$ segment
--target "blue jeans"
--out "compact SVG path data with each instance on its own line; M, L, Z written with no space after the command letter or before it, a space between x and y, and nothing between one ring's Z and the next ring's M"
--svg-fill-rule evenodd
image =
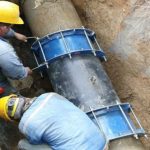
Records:
M35 145L30 144L26 139L23 139L19 141L18 146L18 150L52 150L47 144Z

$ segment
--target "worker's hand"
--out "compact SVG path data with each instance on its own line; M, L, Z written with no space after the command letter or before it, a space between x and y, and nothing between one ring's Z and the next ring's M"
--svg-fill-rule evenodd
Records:
M27 37L25 35L15 32L15 35L16 39L20 40L24 42L27 42Z
M31 69L28 67L26 67L28 75L31 75L33 73Z

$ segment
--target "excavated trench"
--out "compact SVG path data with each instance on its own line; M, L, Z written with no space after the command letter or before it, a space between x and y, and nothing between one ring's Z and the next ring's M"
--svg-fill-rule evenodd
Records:
M84 25L85 26L95 31L97 35L97 38L101 46L106 53L108 61L103 64L107 73L111 80L113 85L119 96L122 102L129 102L132 104L137 115L145 129L149 132L150 128L150 99L149 101L150 93L150 50L150 0L72 0L79 15ZM39 74L35 72L32 78L30 78L24 82L13 82L14 86L15 84L21 92L22 95L31 97L39 95L44 92L52 91L48 78L41 78ZM34 67L33 57L30 52L30 44L33 42L25 43L19 42L15 40L12 40L12 43L16 49L18 54L22 60L25 65L29 66ZM12 130L10 126L9 132L7 144L11 150L16 149L16 144L19 139L21 135L17 134L16 135L17 131ZM23 25L25 26L13 27L18 31L28 36L32 35L27 25ZM143 137L142 141L148 150L150 149L150 140L145 140ZM0 149L7 149L3 144Z

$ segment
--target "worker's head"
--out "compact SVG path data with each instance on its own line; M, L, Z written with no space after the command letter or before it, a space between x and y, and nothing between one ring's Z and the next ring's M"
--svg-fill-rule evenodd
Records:
M19 16L19 6L11 2L5 1L0 1L0 36L4 36L9 30L12 25L15 24L22 24L24 23L22 19Z
M2 118L8 121L11 121L20 119L23 113L23 109L25 105L26 99L29 99L21 96L19 96L12 94L13 95L6 96L0 99L0 118Z

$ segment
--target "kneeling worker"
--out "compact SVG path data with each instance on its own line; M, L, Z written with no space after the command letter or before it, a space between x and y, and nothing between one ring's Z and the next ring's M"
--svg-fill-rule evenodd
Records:
M19 121L19 127L20 131L24 134L27 140L22 140L19 143L19 149L22 150L51 150L49 149L58 150L103 150L105 146L105 140L103 136L98 128L88 117L85 113L75 106L65 98L55 93L47 93L35 98L31 98L19 97L15 95L6 96L0 99L0 117L10 121Z
M0 86L1 90L0 93L0 97L6 96L6 95L17 92L16 89L11 86L8 81L7 78L9 78L13 80L17 80L25 78L29 75L32 74L32 70L28 67L25 67L20 61L20 60L16 54L15 50L11 44L9 43L8 39L14 37L17 39L25 42L27 39L27 37L19 33L18 33L11 29L12 26L16 24L22 24L24 23L22 19L19 16L19 9L18 5L15 4L7 1L0 1Z

